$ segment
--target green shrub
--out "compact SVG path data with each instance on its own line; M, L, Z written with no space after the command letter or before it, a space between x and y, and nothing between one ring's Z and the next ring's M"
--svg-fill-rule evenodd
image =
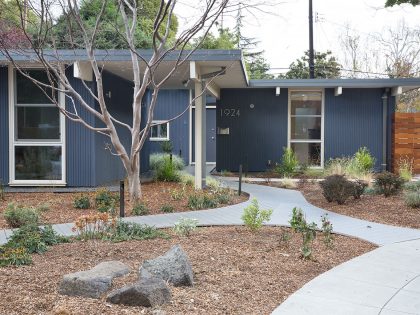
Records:
M173 206L169 204L166 204L161 207L161 211L165 213L172 213L174 212L174 208Z
M353 183L347 180L344 176L340 175L332 175L325 178L322 182L321 180L320 185L323 191L323 195L328 202L336 201L339 205L344 204L347 199L354 194L355 191Z
M107 228L107 232L104 234L103 239L112 241L113 242L118 242L132 240L145 240L149 239L162 238L167 239L170 237L165 233L152 226L141 224L126 222L118 220L114 228L111 226Z
M229 204L232 200L231 191L228 189L222 189L224 190L219 190L216 195L217 202L220 204Z
M181 178L180 174L175 165L171 160L169 155L165 156L162 164L159 164L159 166L155 171L155 179L159 181L172 182L178 182L182 179Z
M167 161L170 161L170 155L166 153L155 153L150 155L149 162L149 166L151 170L156 171L162 168ZM172 165L175 170L183 170L185 166L184 161L180 156L176 155L172 155Z
M376 175L375 181L374 183L375 187L379 193L384 194L385 197L389 197L390 195L398 193L401 189L404 182L404 180L400 177L399 176L389 172L385 171L380 173Z
M261 210L258 203L257 199L253 199L250 205L244 209L244 211L242 217L241 217L245 225L253 232L254 232L261 228L264 222L268 222L270 220L273 210Z
M362 194L363 194L368 185L365 181L359 180L354 181L356 182L352 182L353 188L353 195L354 199L360 199Z
M137 216L141 216L149 214L149 208L143 203L138 203L136 204L135 204L132 211L133 215Z
M332 247L333 243L333 235L332 237L333 226L329 220L328 218L328 214L326 212L321 218L322 226L322 230L324 238L324 244L328 247Z
M316 231L317 227L316 223L312 222L311 224L307 224L305 220L304 223L301 227L300 232L302 236L302 243L301 252L302 258L307 259L311 259L313 251L312 250L313 241L315 240L316 236Z
M295 175L299 168L299 162L296 155L292 149L290 148L283 148L284 153L283 154L281 164L276 168L277 172L286 177L292 177Z
M405 158L400 158L399 162L398 163L398 168L400 177L404 179L406 181L411 181L413 176L413 162L414 162L412 158L407 157Z
M408 191L404 193L404 196L405 204L410 207L415 208L420 208L420 190L416 191Z
M109 191L109 190L105 188L100 188L95 194L95 204L98 211L102 213L108 212L112 213L115 209L115 205L116 205L119 199L119 197L117 193L113 193Z
M194 186L195 177L190 174L184 172L180 174L180 179L181 183L187 186L191 186L190 187Z
M302 225L306 222L305 219L304 214L301 208L294 207L292 210L292 217L289 223L293 231L299 231Z
M206 176L206 185L211 191L215 192L219 191L222 187L222 183L216 179L208 176L207 178Z
M11 265L16 266L28 265L32 263L32 259L30 255L26 249L22 247L18 248L13 248L2 246L0 246L0 267L7 266Z
M414 192L416 191L420 191L420 181L415 181L417 182L408 182L404 184L403 189L406 191L410 191Z
M173 232L174 231L177 235L188 237L196 229L199 222L197 219L186 218L182 218L174 224Z
M186 194L185 191L185 186L181 189L174 189L170 191L170 195L172 200L179 200L177 201L184 199Z
M0 180L0 200L3 201L5 200L5 190L4 185L1 179Z
M362 147L355 153L354 158L358 166L362 172L368 172L372 171L376 161L374 157L371 155L369 150L365 147Z
M377 195L378 193L377 189L373 187L366 187L364 190L363 194L368 195Z
M209 194L196 192L196 193L191 194L188 199L188 203L187 205L190 209L195 210L213 208L218 206L218 204L217 195L211 195Z
M86 209L90 208L90 201L89 196L85 194L81 194L80 196L74 198L73 203L74 208L79 209Z
M29 224L33 224L37 225L39 222L39 216L37 211L33 208L18 206L12 203L7 206L6 212L5 210L4 215L6 221L10 227L14 228L18 228L25 225Z
M172 153L173 149L173 146L171 141L169 140L167 141L163 141L161 144L161 148L163 152L168 154Z

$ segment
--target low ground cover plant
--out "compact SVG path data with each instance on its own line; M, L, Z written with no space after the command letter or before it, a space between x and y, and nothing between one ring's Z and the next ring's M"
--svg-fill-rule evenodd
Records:
M199 222L197 219L187 218L184 217L180 219L174 224L173 230L176 234L180 236L189 237L194 230L196 230L197 226Z
M80 196L76 196L73 201L73 204L74 208L79 209L88 209L91 207L90 200L89 196L86 194L81 194Z
M140 216L146 215L149 214L150 211L148 207L143 203L138 203L134 205L132 211L133 215Z
M195 192L188 197L188 207L193 210L197 210L217 207L218 203L218 200L216 195L207 193L205 192Z
M109 190L105 188L100 188L95 194L95 205L98 211L103 213L108 212L115 212L115 206L117 203L119 199L119 197L117 193L113 193L109 191Z
M29 224L33 224L37 225L39 222L39 216L38 212L36 208L30 207L26 207L20 206L12 203L7 206L6 212L5 210L4 215L6 221L10 227L14 228L18 228L25 225Z
M161 207L161 211L164 213L172 213L174 212L174 208L173 206L169 204L166 204Z
M405 184L404 187L404 200L406 205L412 208L420 208L420 181L416 181L418 182L410 182Z
M401 190L404 183L404 180L399 176L390 172L385 171L376 175L374 185L376 189L379 193L385 195L383 196L388 197L394 194L396 194Z
M8 247L0 246L0 267L9 266L9 265L16 266L28 265L32 263L32 259L30 254L29 254L25 248L10 248Z
M123 220L117 220L115 226L110 226L107 230L103 236L103 240L108 240L114 242L119 242L131 240L145 240L149 239L162 238L167 239L170 237L165 233L152 226L122 221Z
M273 210L269 209L265 210L261 209L260 208L258 201L254 198L251 202L251 204L245 208L243 214L241 218L245 225L247 227L253 232L257 231L258 230L262 227L263 223L270 221L271 216L273 212Z
M111 218L108 213L94 213L96 214L83 215L78 218L75 222L75 224L72 230L77 233L79 239L85 240L96 239L100 239L104 237L107 233L111 227L115 227L116 223L116 218Z

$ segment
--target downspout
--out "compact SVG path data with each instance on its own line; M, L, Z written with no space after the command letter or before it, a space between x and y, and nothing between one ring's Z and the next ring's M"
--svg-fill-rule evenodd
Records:
M388 100L389 88L386 88L382 96L383 114L383 131L382 142L383 140L382 149L383 147L382 154L382 170L385 171L387 170L387 133L388 105Z

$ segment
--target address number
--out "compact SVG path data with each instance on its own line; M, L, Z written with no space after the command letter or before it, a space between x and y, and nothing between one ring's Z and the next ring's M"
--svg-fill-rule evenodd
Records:
M240 110L238 109L222 109L220 110L222 118L223 116L228 117L239 117L240 115Z

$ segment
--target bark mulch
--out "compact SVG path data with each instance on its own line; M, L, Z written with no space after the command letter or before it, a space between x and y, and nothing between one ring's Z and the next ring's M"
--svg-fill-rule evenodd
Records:
M386 198L382 195L362 195L360 200L349 198L343 206L336 203L328 203L322 195L322 191L318 183L308 183L299 184L299 189L310 203L318 207L345 215L375 222L380 223L413 228L420 228L420 211L409 207L405 205L402 194L395 195Z
M243 227L209 227L199 229L188 238L173 236L170 240L159 239L144 241L131 241L120 243L112 243L101 241L76 242L54 246L42 255L33 255L33 264L29 266L0 268L0 314L59 314L63 315L90 314L152 314L152 310L139 307L130 307L107 304L104 297L100 300L62 296L57 293L57 286L64 274L90 268L102 261L111 260L119 260L131 266L133 270L130 274L114 281L113 288L119 288L136 280L139 267L143 260L153 258L162 254L175 244L180 243L190 257L195 277L195 286L190 288L172 288L172 302L160 308L160 314L269 314L291 294L318 275L341 263L375 248L372 244L357 239L336 235L333 249L327 249L322 242L322 235L318 235L314 243L314 261L304 261L298 256L302 238L286 228L274 227L265 227L260 231L253 234ZM288 242L282 240L286 232L292 237Z
M0 200L0 229L9 228L4 218L3 213L6 209L9 203L14 203L18 205L37 207L41 205L48 205L49 210L40 213L42 223L47 224L52 224L73 222L80 216L96 212L94 205L95 192L86 192L85 194L89 195L92 207L91 209L75 209L73 206L73 201L75 197L79 197L82 193L63 193L43 192L41 193L6 193L4 201ZM142 184L142 192L143 196L142 201L150 210L149 214L155 214L162 213L161 208L164 204L173 206L175 212L192 211L187 207L188 200L188 196L194 193L194 187L185 186L185 196L179 200L173 200L170 193L175 190L180 191L182 190L183 185L179 183L165 182L151 182ZM244 193L240 196L233 194L230 204L236 204L245 201L250 197ZM126 216L132 216L128 193L126 192L125 201Z

